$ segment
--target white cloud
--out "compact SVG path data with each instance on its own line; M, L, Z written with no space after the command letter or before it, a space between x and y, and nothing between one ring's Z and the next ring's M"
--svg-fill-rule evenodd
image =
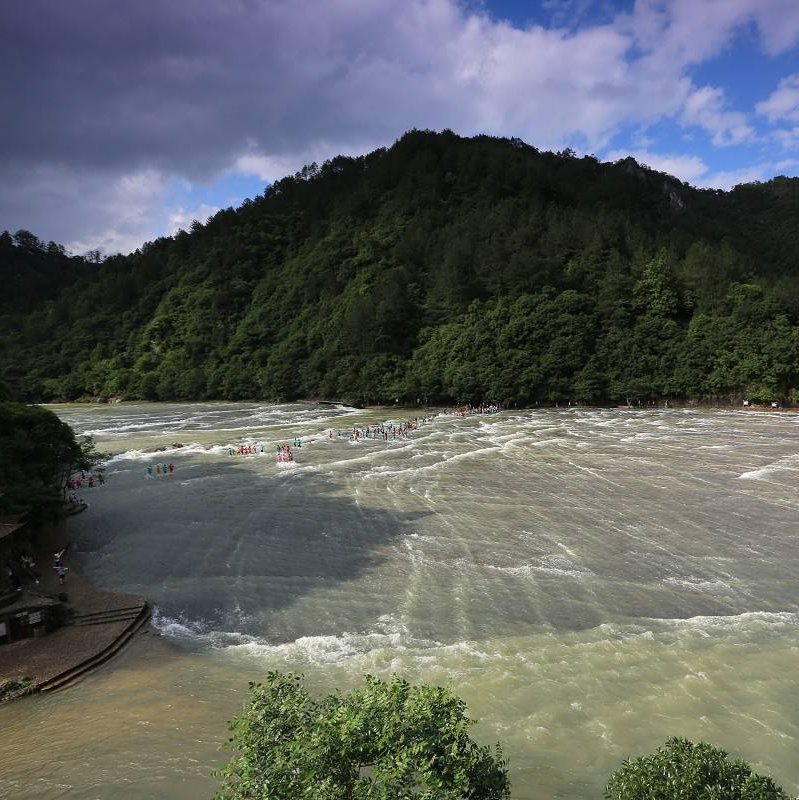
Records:
M351 143L343 142L336 143L322 141L282 155L269 155L258 150L255 142L250 142L247 151L235 158L228 172L254 176L265 182L272 182L286 176L293 175L307 165L313 163L321 164L335 156L353 151ZM391 143L374 141L369 143L363 142L360 147L353 148L357 152L366 152Z
M761 162L744 166L737 169L713 171L705 161L693 154L659 153L641 149L633 150L616 149L603 155L603 160L616 161L631 156L641 164L676 177L699 188L711 188L728 190L739 184L765 180L776 174L788 174L799 165L799 160L787 159L775 163Z
M773 136L780 144L785 149L791 150L794 149L799 148L799 126L788 129L778 129L773 132Z
M697 156L688 154L655 153L648 150L636 150L628 151L619 149L605 154L604 159L610 161L616 161L631 156L640 164L676 177L687 183L694 183L699 178L707 173L709 168L705 162Z
M755 140L756 132L747 122L746 114L739 112L725 110L725 101L723 89L716 87L704 86L692 92L687 99L680 118L681 123L688 126L699 126L711 134L713 144L719 146L735 145Z
M202 203L192 210L180 206L169 209L168 213L166 231L168 235L173 235L180 230L188 231L195 220L204 225L208 219L219 211L218 207Z
M23 171L19 168L6 171L6 179L10 178L15 189L12 204L0 203L3 223L12 230L19 227L36 230L30 220L36 221L43 208L50 215L45 226L45 237L65 244L67 250L80 254L92 249L99 249L108 254L133 251L160 229L163 202L169 184L161 173L152 169L118 175L77 169L65 164L50 164Z
M740 184L766 180L775 173L774 166L770 162L746 166L733 170L715 172L698 181L697 186L704 188L712 188L728 190Z
M783 120L799 122L799 72L783 78L779 83L778 87L767 99L756 104L756 111L773 123Z
M272 182L278 178L297 172L296 160L292 158L279 158L253 152L249 152L235 159L230 171L246 175L253 175L266 182Z
M17 205L13 212L4 214L4 221L11 230L32 227L23 220L34 216L37 205L43 202L54 211L53 227L46 237L63 243L69 252L80 254L96 249L107 255L131 252L141 246L143 242L164 235L172 235L180 228L188 229L194 219L204 222L220 209L204 203L193 209L168 204L171 189L177 186L185 192L192 187L184 181L176 181L153 169L117 176L96 172L79 171L64 165L40 166L33 174L27 173L16 194ZM83 234L75 237L74 231L81 229Z
M751 5L751 10L761 35L761 43L766 53L771 56L779 55L794 46L799 36L799 15L796 0L759 0Z
M776 90L766 99L756 104L755 108L758 114L765 117L771 124L786 123L799 123L799 72L781 79ZM771 131L771 136L785 149L794 149L799 148L799 125L795 124L789 127L776 128Z
M799 40L799 8L794 0L637 0L632 13L623 19L642 49L666 68L674 64L684 67L701 63L721 53L730 43L733 37L748 25L755 24L759 33L759 44L767 54L773 56L786 51Z

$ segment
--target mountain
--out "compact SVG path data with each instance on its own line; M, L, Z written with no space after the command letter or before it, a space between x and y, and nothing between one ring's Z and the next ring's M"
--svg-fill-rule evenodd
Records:
M25 231L0 237L0 277L6 290L0 306L0 373L17 399L42 401L104 396L168 400L334 398L355 402L498 400L510 404L676 399L790 401L799 381L799 179L779 178L726 191L698 190L628 159L612 164L573 154L542 152L518 140L412 130L391 146L357 158L338 157L276 182L261 195L174 236L149 243L129 256L114 256L99 263L69 256Z

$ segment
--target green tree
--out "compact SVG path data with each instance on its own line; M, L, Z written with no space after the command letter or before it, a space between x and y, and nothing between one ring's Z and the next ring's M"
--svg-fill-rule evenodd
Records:
M507 770L498 744L495 750L476 744L467 733L475 722L465 717L465 703L448 689L426 685L412 686L395 675L388 683L367 675L365 686L346 694L334 693L317 700L311 698L297 674L270 672L264 684L250 684L250 697L242 712L229 723L232 735L227 746L234 750L233 758L215 773L224 783L217 800L277 800L306 798L316 800L491 800L510 797Z
M90 466L96 460L92 439L77 442L71 428L50 411L36 406L28 406L12 402L0 402L0 513L24 514L28 520L35 521L53 515L61 505L66 480L73 469Z
M730 761L725 751L704 742L693 743L683 738L671 738L653 754L624 762L611 776L605 791L606 800L789 800L789 796L768 777L753 772L750 765L741 759Z
M675 286L675 281L667 253L661 250L656 256L647 262L640 277L633 290L633 295L638 307L654 316L672 316L676 313L678 306L678 298Z

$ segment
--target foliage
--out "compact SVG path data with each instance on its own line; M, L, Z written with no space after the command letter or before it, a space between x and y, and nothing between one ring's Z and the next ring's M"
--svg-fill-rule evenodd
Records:
M0 300L0 375L12 398L28 401L70 400L112 396L146 400L335 398L358 402L501 400L515 404L679 399L788 401L799 389L799 282L794 267L799 259L795 222L799 209L799 179L780 178L727 192L697 190L627 159L615 164L538 151L516 139L462 138L450 132L410 131L390 147L356 158L338 157L275 182L262 195L125 256L78 258L26 231L0 235L0 273L6 292Z
M664 746L651 755L624 762L611 776L605 791L606 800L736 800L789 800L789 796L768 777L754 773L749 764L740 759L729 761L725 751L704 742L694 743L682 738L669 738Z
M264 684L250 684L250 698L241 714L230 723L233 758L216 773L224 782L216 797L222 800L282 798L324 800L395 800L399 798L423 800L498 800L510 796L507 770L498 744L495 750L475 744L467 733L474 723L465 716L465 704L448 689L426 685L412 686L395 675L388 683L367 675L365 685L346 695L335 693L318 700L311 698L297 674L270 672Z
M0 703L1 703L27 695L32 694L34 689L32 680L28 677L24 677L17 679L12 679L0 680Z
M0 402L0 514L25 514L32 521L53 514L63 500L64 485L72 469L88 465L93 455L92 442L77 443L71 428L50 411L36 406L28 406L12 402Z

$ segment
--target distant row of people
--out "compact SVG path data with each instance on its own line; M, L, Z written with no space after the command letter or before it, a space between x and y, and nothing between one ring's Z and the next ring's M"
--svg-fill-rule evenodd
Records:
M483 415L499 413L504 409L501 403L482 403L476 406L469 404L465 406L457 408L454 413L456 416L465 417L475 415Z
M146 473L147 477L153 477L153 474L160 475L173 474L176 468L174 464L170 462L171 463L156 463L155 466L148 464L146 467Z
M250 445L240 445L237 447L228 446L228 456L239 455L252 455L260 453L261 454L265 453L265 448L263 444L254 444Z

